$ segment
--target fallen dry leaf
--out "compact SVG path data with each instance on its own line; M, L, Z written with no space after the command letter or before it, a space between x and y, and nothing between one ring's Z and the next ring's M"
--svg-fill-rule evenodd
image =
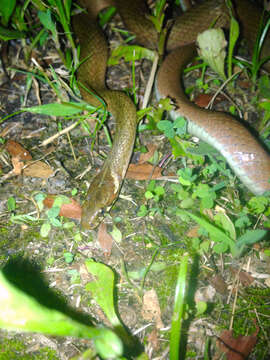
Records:
M204 108L207 107L213 96L209 94L199 94L194 100L195 104L200 107Z
M127 171L126 176L126 178L137 180L147 180L151 177L153 179L159 178L162 177L161 172L162 172L162 168L156 167L150 164L146 163L142 164L130 164Z
M160 342L157 329L155 328L154 328L147 337L149 344L151 344L151 345L156 352L160 347Z
M27 161L26 166L23 171L23 175L25 176L41 178L46 179L50 177L53 173L53 169L47 164L45 162L39 161L35 161L33 162L28 162Z
M31 160L32 158L32 157L28 150L26 150L23 146L18 143L14 141L9 139L6 143L5 146L6 149L11 156L14 157L18 158L20 160Z
M81 219L81 215L82 211L80 204L76 201L74 199L70 198L70 203L68 204L62 204L59 215L68 218L77 219ZM54 201L57 196L58 195L48 195L43 201L44 206L48 207L46 208L51 208L53 205Z
M150 144L146 145L146 146L148 150L148 152L146 153L142 153L141 152L140 157L138 161L138 164L146 163L148 161L152 158L157 148L157 146L153 144Z
M198 235L198 231L200 228L200 226L196 226L198 225L194 226L186 233L187 236L191 238L196 237L200 236Z
M199 94L195 99L194 101L197 106L204 108L206 108L209 104L213 97L213 95L209 94ZM214 101L215 103L215 104L221 101L222 99L222 97L221 96L217 96Z
M226 354L227 360L242 360L246 359L253 349L257 341L257 335L259 331L258 325L257 329L253 335L245 336L240 335L236 338L233 337L233 332L229 330L223 331L221 335L217 340L217 344L220 350Z
M111 255L111 251L113 242L113 238L112 237L107 231L107 227L105 223L101 223L99 226L98 231L98 241L104 253L105 256L108 257Z
M155 321L156 323L156 327L159 329L163 327L164 327L164 325L161 318L161 312L159 303L157 295L155 290L151 288L151 290L145 292L145 293L143 297L143 304L142 315L145 320L150 321Z
M239 273L239 270L234 268L231 265L230 270L233 273L231 274L238 275L239 277L239 279L242 285L246 287L250 286L254 281L255 280L248 272L241 270Z
M16 157L12 157L11 162L12 162L13 170L13 174L18 175L20 175L24 166L24 162L20 160L20 159Z
M220 294L225 295L229 292L228 291L227 285L222 276L218 274L216 274L216 275L210 278L209 281L211 285L215 288L215 290L219 292Z

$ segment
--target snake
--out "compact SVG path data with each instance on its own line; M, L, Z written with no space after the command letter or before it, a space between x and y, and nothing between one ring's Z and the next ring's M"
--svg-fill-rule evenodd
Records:
M100 222L105 211L107 211L117 198L131 158L136 135L137 122L135 105L127 95L121 91L108 89L105 82L108 56L108 48L106 39L98 23L97 16L100 10L110 5L115 5L127 28L136 34L136 42L152 49L156 47L158 36L153 24L146 15L147 8L143 0L80 0L79 5L86 10L75 16L73 22L73 28L80 44L80 65L77 72L77 79L81 94L84 100L94 106L105 107L115 120L116 128L112 147L101 169L94 177L89 187L82 209L81 226L85 229L94 229ZM227 27L229 22L229 12L224 0L207 0L202 3L193 7L185 13L176 19L168 35L166 46L167 55L163 61L157 74L156 89L159 98L168 97L174 102L174 109L171 114L172 118L183 116L187 121L187 129L189 133L196 136L216 148L225 158L231 168L245 186L255 195L261 195L270 190L270 155L261 144L242 123L229 114L200 108L189 100L179 79L184 68L192 59L196 53L196 39L198 34L209 28L210 24L215 23L215 27ZM261 12L255 5L247 0L237 0L234 4L234 10L241 25L243 35L251 46L256 40L257 30L260 22ZM270 35L265 41L262 51L262 56L270 55Z

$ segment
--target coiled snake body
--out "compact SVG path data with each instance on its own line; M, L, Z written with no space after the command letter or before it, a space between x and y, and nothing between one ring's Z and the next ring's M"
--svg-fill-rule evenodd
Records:
M169 35L167 43L167 50L171 51L162 64L157 77L157 91L160 97L169 97L174 100L176 107L173 116L184 116L188 122L188 131L215 147L226 159L233 170L243 183L255 194L261 194L270 189L270 156L248 130L230 115L201 109L188 100L180 83L178 75L194 54L197 34L207 29L214 20L218 19L215 26L225 26L228 20L227 9L222 0L208 0L183 15L175 23ZM102 169L95 177L90 185L86 199L83 205L82 224L83 228L94 228L100 222L100 213L108 208L116 198L128 166L134 143L136 131L136 110L134 105L124 93L107 89L105 82L107 55L107 45L96 19L98 11L108 5L108 0L81 0L80 4L87 9L88 13L77 15L74 21L74 29L81 45L81 60L84 60L78 71L78 78L82 95L85 100L95 106L101 106L100 98L106 103L108 111L116 118L116 130L112 149L107 158ZM128 28L135 32L138 42L149 47L153 47L158 37L152 24L145 16L145 6L143 1L115 0L115 4ZM243 33L251 43L254 43L260 18L260 12L256 7L245 0L236 0L236 11L239 19L243 26ZM270 53L270 40L268 35L263 51L264 56Z

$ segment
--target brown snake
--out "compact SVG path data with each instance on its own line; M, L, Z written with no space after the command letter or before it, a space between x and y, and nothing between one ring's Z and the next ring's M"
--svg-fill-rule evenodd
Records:
M162 64L157 77L157 91L160 97L170 97L176 105L173 116L184 116L188 122L188 131L216 148L226 159L230 166L243 183L255 194L261 194L270 189L270 156L244 126L228 114L220 113L199 108L188 100L179 81L178 74L194 55L197 34L207 29L214 20L218 19L216 26L226 26L227 20L227 9L222 0L208 0L192 9L176 20L169 35L167 43L167 50L171 51ZM96 227L100 221L100 214L110 206L117 197L128 166L133 149L136 132L136 110L134 105L128 97L122 92L107 89L105 82L106 64L108 51L106 41L97 23L97 14L103 7L108 6L108 1L99 0L81 0L80 4L89 11L74 17L74 30L80 42L81 50L80 59L84 61L78 71L78 79L84 100L95 106L101 106L100 98L106 103L108 111L116 118L116 130L112 148L101 170L94 178L89 188L86 200L83 205L82 226L89 229ZM143 1L114 0L116 5L127 27L136 33L136 39L141 44L153 48L158 37L152 24L145 16L145 5ZM243 27L243 34L250 42L254 43L260 18L260 12L256 7L245 0L236 0L236 13ZM270 53L270 36L267 37L263 51L264 56Z

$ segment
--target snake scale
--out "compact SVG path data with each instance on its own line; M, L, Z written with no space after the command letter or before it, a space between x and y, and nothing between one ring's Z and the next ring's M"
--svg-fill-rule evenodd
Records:
M167 42L167 50L169 54L162 63L157 78L157 91L159 97L170 97L176 106L172 117L184 116L188 122L188 131L219 150L235 173L251 192L259 196L270 189L270 156L261 145L242 124L228 114L206 110L199 108L188 100L178 79L182 69L191 60L195 53L195 42L198 33L206 30L213 21L217 19L216 26L226 26L228 22L228 11L223 0L207 0L189 11L176 20L169 34ZM97 14L103 8L112 4L111 0L81 0L80 5L86 9L88 13L82 13L74 17L73 27L81 46L80 60L84 60L78 69L78 79L81 93L85 101L95 106L101 106L101 99L106 105L108 110L116 120L116 129L112 148L101 170L91 182L83 208L81 224L83 228L90 229L95 228L100 221L103 211L107 209L117 197L128 166L133 149L136 132L136 109L129 97L122 92L108 89L105 84L106 66L108 54L107 44L103 34L97 23ZM143 0L115 0L113 3L117 8L128 29L136 33L136 42L151 48L155 47L157 36L153 24L145 17L146 9ZM260 19L260 10L254 5L246 0L236 0L235 5L235 10L242 26L243 34L252 45L255 40ZM270 55L270 39L269 35L264 44L263 55Z

